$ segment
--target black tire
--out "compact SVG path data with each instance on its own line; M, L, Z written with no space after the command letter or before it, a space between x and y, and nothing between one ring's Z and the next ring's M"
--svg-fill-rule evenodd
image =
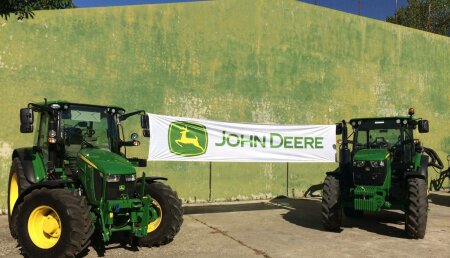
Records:
M346 216L352 218L360 218L364 216L364 211L360 210L355 210L354 208L350 207L344 207L343 211Z
M79 196L77 192L67 189L54 189L40 188L33 191L25 197L23 202L18 205L18 242L25 257L74 257L85 249L89 245L91 236L94 230L90 213L90 206L88 205L84 196ZM40 223L34 223L33 220L42 221L49 218L51 226L49 227L46 222ZM51 227L54 231L48 232Z
M407 178L407 205L405 213L405 230L408 237L415 239L423 239L425 235L427 222L428 207L427 188L427 184L425 180L420 178Z
M339 180L336 176L332 175L327 175L324 181L323 191L322 198L322 221L323 227L327 230L331 231L335 231L339 230L341 226L342 216L342 209L339 202L340 188Z
M25 177L20 159L16 156L12 161L8 182L8 197L7 201L8 213L8 220L10 232L13 238L17 239L17 230L15 220L17 216L12 219L12 212L16 202L19 195L24 191L31 185Z
M151 223L153 230L145 237L138 239L138 245L148 247L159 246L167 244L171 242L179 231L183 221L183 211L181 201L178 197L176 192L172 190L169 186L159 182L154 182L150 184L146 184L145 189L145 193L150 195L154 200L153 204L157 211L159 216L162 211L162 216L159 224L155 223ZM137 183L137 189L140 189L141 185Z

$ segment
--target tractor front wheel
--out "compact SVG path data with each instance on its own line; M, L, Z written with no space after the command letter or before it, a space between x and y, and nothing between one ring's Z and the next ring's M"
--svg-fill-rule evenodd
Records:
M427 222L428 205L427 192L427 184L425 179L419 178L407 178L407 195L405 217L405 230L408 236L409 237L415 239L423 239L425 235Z
M147 236L138 239L138 244L141 246L150 247L164 245L171 242L179 231L183 220L182 216L183 212L181 201L178 197L176 192L174 191L168 186L159 182L154 182L145 185L145 194L150 195L153 200L152 204L158 214L158 218L148 225ZM141 185L137 184L137 189L140 189Z
M85 249L89 245L91 236L93 232L92 218L90 215L90 207L87 203L85 197L79 196L76 191L72 191L67 189L54 189L40 188L33 191L24 198L24 201L19 204L17 222L18 242L22 249L23 254L27 257L74 257Z
M342 209L339 202L340 188L339 180L336 176L332 175L327 175L324 181L323 191L322 198L322 222L325 229L331 231L335 231L340 229L342 218Z
M20 159L17 157L15 157L12 162L9 176L8 185L8 203L7 201L8 209L8 219L10 232L12 237L16 239L17 237L17 228L15 221L17 216L12 217L12 213L17 200L18 200L19 195L31 185L25 177Z

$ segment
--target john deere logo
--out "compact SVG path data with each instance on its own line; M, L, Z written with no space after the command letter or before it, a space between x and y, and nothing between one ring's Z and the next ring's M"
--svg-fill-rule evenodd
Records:
M184 156L198 156L204 154L206 151L208 143L208 136L207 131L205 126L200 124L190 122L180 121L172 122L169 127L169 148L171 152L177 155Z
M119 185L119 191L124 191L125 189L125 185Z

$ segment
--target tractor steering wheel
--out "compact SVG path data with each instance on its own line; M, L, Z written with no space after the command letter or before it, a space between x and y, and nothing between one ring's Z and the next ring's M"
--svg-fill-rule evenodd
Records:
M376 137L374 141L371 144L372 146L380 148L387 147L388 145L388 144L385 138L383 137Z
M84 138L81 143L81 149L86 148L93 148L94 146L94 145L88 142L87 142Z

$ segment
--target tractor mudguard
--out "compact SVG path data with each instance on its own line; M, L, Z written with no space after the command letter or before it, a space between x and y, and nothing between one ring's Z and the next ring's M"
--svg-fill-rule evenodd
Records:
M152 183L158 180L162 180L167 181L168 179L164 177L152 176L148 177L145 177L145 182L148 184ZM137 178L137 181L135 182L140 183L138 182L142 181L142 178Z
M16 212L18 210L16 209L23 200L25 196L32 192L33 190L45 187L48 188L62 188L68 184L66 183L70 183L73 181L67 180L47 180L49 181L45 181L33 184L25 190L20 194L13 209L12 215L13 219Z
M18 148L20 149L15 149L13 153L12 158L13 159L17 157L20 159L22 166L24 175L27 180L30 184L35 184L36 180L34 168L32 163L33 157L33 148Z
M332 175L340 177L341 173L340 169L338 166L335 170L326 172L326 175Z
M429 157L426 155L421 155L420 160L420 164L415 171L405 173L405 178L422 178L426 180L428 180L428 163Z
M428 163L429 157L425 155L423 155L421 156L420 167L418 169L418 173L423 176L426 178L424 179L428 179Z

